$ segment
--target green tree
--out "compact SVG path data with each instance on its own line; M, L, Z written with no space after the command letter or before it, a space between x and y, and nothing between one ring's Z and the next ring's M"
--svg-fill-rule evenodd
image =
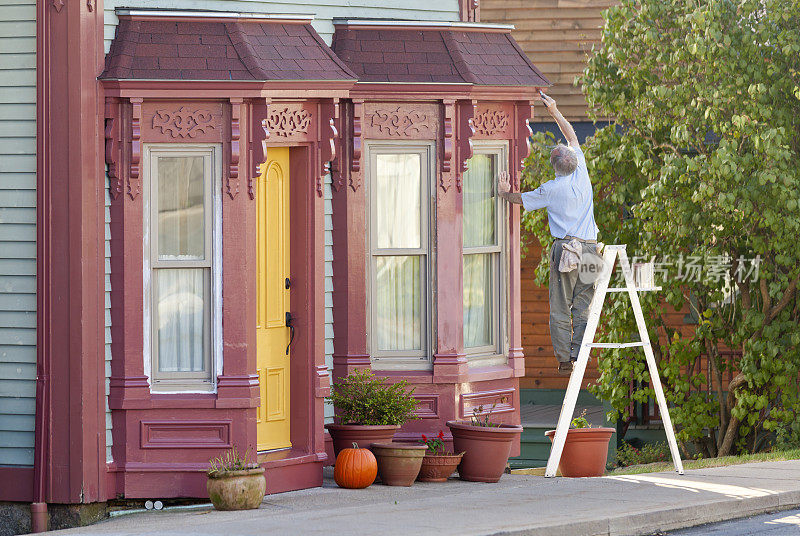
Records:
M586 98L598 117L615 117L613 124L596 132L584 147L595 193L595 212L603 243L627 243L629 254L652 258L670 273L659 279L664 291L642 296L656 356L680 442L693 444L708 457L764 448L774 432L784 440L800 441L800 350L800 299L796 293L800 274L800 5L796 0L622 0L620 5L606 10L601 46L593 54L581 80ZM623 349L599 353L601 378L593 388L624 420L630 399L644 401L653 396L641 349ZM637 335L627 296L608 295L600 326L607 341ZM541 147L528 158L524 188L532 188L551 176L544 147L553 141L540 134L533 140ZM677 308L688 305L699 320L693 333L683 337L665 324L662 298ZM524 215L524 228L549 248L546 214L535 212ZM537 275L546 282L547 258L544 254ZM689 258L702 263L698 272L690 272Z

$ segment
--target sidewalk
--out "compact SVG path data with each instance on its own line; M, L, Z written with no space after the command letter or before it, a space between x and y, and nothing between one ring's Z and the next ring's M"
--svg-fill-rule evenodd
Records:
M758 463L687 471L683 477L673 472L587 479L546 478L537 476L505 475L498 484L469 483L453 479L444 484L416 483L410 489L374 485L364 490L342 490L326 477L324 487L266 497L260 509L242 512L219 512L208 509L188 511L169 511L124 515L87 527L58 531L51 534L124 535L222 535L226 536L301 535L494 535L642 535L793 507L800 504L800 461Z

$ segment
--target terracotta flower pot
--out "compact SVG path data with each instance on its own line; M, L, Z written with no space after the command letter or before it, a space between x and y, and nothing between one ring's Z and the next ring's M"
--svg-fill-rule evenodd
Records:
M418 445L389 442L391 443L372 443L371 449L377 460L378 468L378 474L383 484L391 486L411 486L418 476L427 449L427 445Z
M423 459L421 468L417 480L424 482L445 482L454 473L464 454L463 452L458 454L444 455L426 454Z
M325 427L331 435L335 456L338 456L339 452L346 448L352 448L354 441L360 448L370 448L371 443L376 443L391 442L395 433L400 427L396 425L362 425L326 424Z
M609 441L615 430L614 428L585 428L569 429L559 465L562 475L566 477L595 477L604 475L606 467ZM552 441L556 430L551 430L544 433Z
M215 472L208 473L207 490L210 499L216 510L241 510L258 508L264 497L266 488L265 471L263 467L237 471Z
M464 455L458 469L460 478L467 481L488 482L498 482L506 467L513 441L518 440L523 429L522 426L502 424L496 427L487 427L475 426L465 422L453 421L448 421L446 425L450 428L453 438L453 445L454 451L463 451Z

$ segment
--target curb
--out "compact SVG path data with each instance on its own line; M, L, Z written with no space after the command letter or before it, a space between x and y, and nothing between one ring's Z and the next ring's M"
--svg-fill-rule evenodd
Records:
M701 503L692 506L649 511L597 519L515 529L487 534L486 536L644 536L664 531L674 530L747 517L789 509L800 506L800 489L759 497L739 499L731 498Z

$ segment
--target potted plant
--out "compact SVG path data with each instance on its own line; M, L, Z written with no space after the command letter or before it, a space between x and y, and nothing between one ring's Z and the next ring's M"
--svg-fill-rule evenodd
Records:
M329 400L334 404L336 423L324 425L332 437L335 455L355 442L360 445L367 446L377 442L391 442L396 430L407 421L415 419L416 401L412 396L413 388L409 389L405 380L390 384L387 378L377 378L368 370L357 370L333 383Z
M210 467L207 473L207 490L211 501L216 510L233 510L256 509L261 503L266 491L266 481L264 475L264 469L255 462L248 462L250 450L249 448L242 457L235 448L209 461Z
M372 451L377 461L378 475L383 484L391 486L411 486L418 476L428 446L412 444L388 442L390 443L372 443Z
M491 422L490 417L498 402L505 402L508 398L502 397L494 402L486 415L482 419L480 415L485 411L483 405L473 409L473 414L469 422L455 421L448 421L447 425L450 429L453 436L454 452L465 452L458 467L459 477L464 480L482 482L498 482L505 470L513 441L518 440L523 429L520 425L503 424Z
M427 450L422 462L422 465L417 480L424 482L444 482L454 473L464 454L463 452L456 454L444 450L444 435L441 429L437 437L429 438L423 434L421 441L427 446Z
M604 475L607 461L609 440L616 429L604 427L592 427L585 417L587 410L583 410L580 416L572 419L559 464L559 470L564 477L595 477ZM544 433L552 442L556 430L550 430Z

